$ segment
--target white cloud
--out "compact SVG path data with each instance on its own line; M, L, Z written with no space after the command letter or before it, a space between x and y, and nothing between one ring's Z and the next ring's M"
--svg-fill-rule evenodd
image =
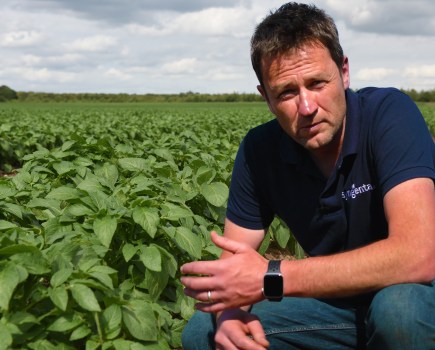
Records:
M397 71L393 69L383 68L364 68L362 69L361 69L357 72L355 77L360 80L365 81L381 81L386 78L393 75L397 74Z
M39 56L38 56L31 54L27 54L29 55L23 55L20 59L21 63L26 66L31 66L38 65L40 62L41 64L42 58Z
M405 76L409 78L421 78L425 79L430 78L435 78L435 65L422 65L420 66L413 66L407 67L404 73Z
M73 73L61 71L54 71L47 68L36 69L28 68L14 68L10 70L12 74L13 73L20 77L20 79L31 81L47 82L50 81L60 82L64 83L73 81L77 76Z
M170 62L163 64L162 69L164 73L175 74L190 73L194 73L197 68L198 64L198 60L195 58L184 58L179 60Z
M19 47L28 46L36 44L41 41L42 37L41 34L36 31L30 30L32 31L15 31L6 33L1 37L0 41L0 45L6 47Z
M168 23L168 27L171 32L175 32L180 31L186 33L192 33L207 36L222 36L249 37L254 23L254 19L250 17L249 11L242 7L236 7L234 8L211 8L196 12L186 13L177 17L172 21Z
M255 24L255 15L244 7L226 8L213 7L199 11L183 13L167 12L156 14L155 19L158 24L148 25L142 25L135 23L127 25L128 30L133 34L144 35L154 35L158 36L178 34L190 34L202 36L220 36L249 37Z
M104 76L121 80L128 80L132 79L132 76L123 72L120 70L113 68L111 68L104 72Z
M65 44L68 50L72 50L88 52L98 52L103 51L116 45L117 44L117 40L115 37L103 35L97 35L78 39L74 41L70 44Z

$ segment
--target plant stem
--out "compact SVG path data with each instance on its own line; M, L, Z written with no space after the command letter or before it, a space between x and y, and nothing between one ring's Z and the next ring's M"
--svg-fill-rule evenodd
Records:
M94 312L94 317L96 324L99 337L100 341L100 344L103 344L104 340L100 322L98 312Z

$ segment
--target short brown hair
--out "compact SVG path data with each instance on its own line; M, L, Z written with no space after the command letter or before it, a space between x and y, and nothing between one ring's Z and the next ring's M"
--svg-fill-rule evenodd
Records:
M263 85L261 66L263 58L276 56L299 48L308 43L314 44L319 43L328 49L333 60L340 69L343 63L344 56L342 48L339 41L338 31L333 19L322 10L312 5L308 5L291 2L283 5L274 12L271 11L269 15L257 26L251 40L251 60L253 68L261 85Z

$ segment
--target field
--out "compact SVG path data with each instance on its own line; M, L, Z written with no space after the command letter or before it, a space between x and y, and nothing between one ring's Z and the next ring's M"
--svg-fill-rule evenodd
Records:
M221 232L233 162L239 143L249 128L272 118L264 103L111 104L59 103L48 104L0 103L0 157L1 162L0 197L0 349L104 349L161 350L180 347L181 331L193 311L193 302L184 296L179 279L179 268L185 261L216 258L220 252L210 243L209 233L212 229ZM290 254L299 256L303 254L284 225L276 219L261 250L265 253L271 239L277 247L287 247ZM435 135L435 107L420 105L431 132Z

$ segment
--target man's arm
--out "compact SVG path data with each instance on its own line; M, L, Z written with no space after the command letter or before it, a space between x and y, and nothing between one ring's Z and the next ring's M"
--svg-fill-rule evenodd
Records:
M301 260L284 261L280 266L284 277L284 295L293 296L320 297L342 297L356 295L399 283L420 282L427 282L435 279L435 194L433 179L417 178L397 185L386 194L384 200L385 213L389 228L388 238L351 251L320 257L314 257ZM267 262L256 253L253 246L244 243L232 241L230 233L226 238L214 236L215 244L232 253L227 258L212 262L196 262L187 264L182 267L182 273L199 274L209 274L209 277L183 277L183 281L190 295L201 301L206 301L206 291L201 294L201 290L216 290L216 303L210 304L205 303L199 304L198 308L206 312L215 312L250 304L260 301L263 297L261 293L262 281Z
M417 282L429 282L435 278L435 198L434 183L432 179L420 178L404 182L391 189L385 196L384 201L385 213L389 229L388 238L351 251L324 257L315 257L303 260L283 262L281 268L284 275L285 287L285 294L296 296L323 297L341 297L355 295L379 289L393 284Z

